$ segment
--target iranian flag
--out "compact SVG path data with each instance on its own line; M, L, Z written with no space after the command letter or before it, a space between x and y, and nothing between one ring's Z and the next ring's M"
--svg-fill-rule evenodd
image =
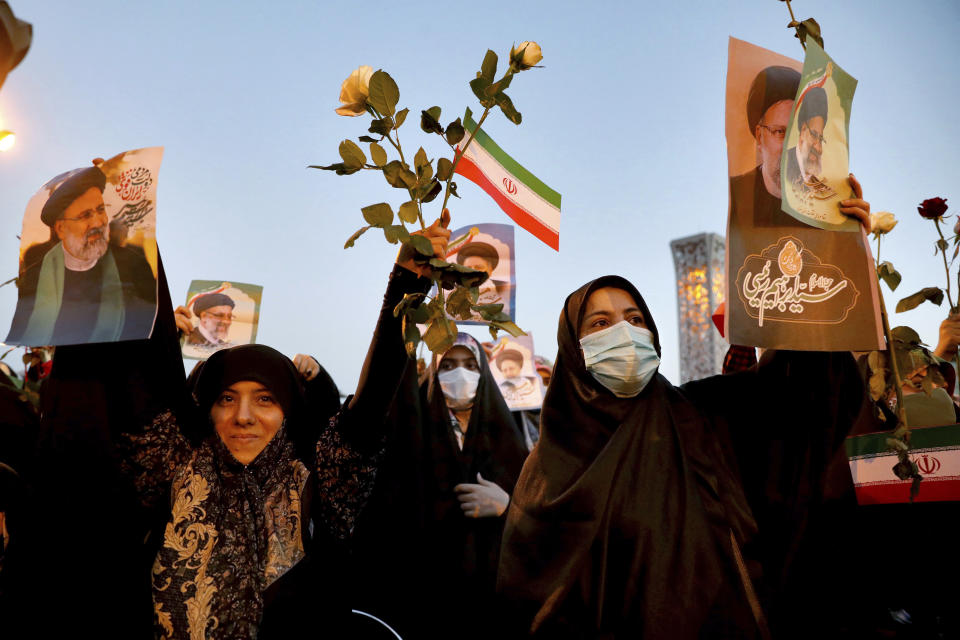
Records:
M920 473L923 477L915 501L919 502L960 500L960 425L912 428L910 439L911 446L910 459L918 465ZM909 502L910 480L902 481L895 476L892 469L897 462L896 454L888 450L887 439L891 437L890 431L850 437L846 439L846 449L858 503L862 505Z
M476 134L457 164L455 172L474 182L490 195L511 219L555 250L559 250L559 234L561 195L546 185L507 154L481 129ZM471 134L476 130L476 123L472 118L471 112L468 108L462 122L467 135L458 147L458 152Z

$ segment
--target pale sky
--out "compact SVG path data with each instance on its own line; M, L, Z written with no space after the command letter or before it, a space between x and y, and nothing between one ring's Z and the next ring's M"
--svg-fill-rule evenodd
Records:
M362 63L393 75L411 113L439 104L446 122L478 106L468 87L488 47L504 58L513 42L536 39L543 47L545 68L522 73L509 91L524 120L519 128L495 112L483 127L505 150L563 196L560 253L517 229L518 324L533 334L538 353L554 358L557 321L565 296L591 278L610 273L626 276L642 291L661 331L664 375L678 381L677 305L669 240L707 231L724 234L728 207L724 111L727 40L730 35L801 60L804 52L786 25L790 16L781 0L646 2L329 3L323 2L11 0L15 14L34 25L34 46L0 91L0 126L17 132L17 145L0 157L1 279L16 276L19 228L26 203L39 186L58 173L128 149L157 145L166 147L158 188L158 238L174 301L182 304L191 279L249 282L264 286L258 341L289 354L313 353L345 392L353 392L396 248L370 232L345 252L342 242L363 223L359 208L380 201L403 201L374 171L345 177L304 168L336 161L339 141L365 133L366 118L347 119L334 114L341 81ZM896 300L925 286L943 286L945 275L934 250L935 230L915 213L920 200L939 195L960 212L960 125L954 111L959 97L960 5L952 0L923 2L794 0L797 18L815 17L822 25L827 52L859 82L850 125L851 165L875 211L891 210L901 221L882 249L904 276L896 294L884 289L893 324L910 324L931 344L947 308L929 306L894 315ZM488 196L461 178L451 226L510 221ZM410 120L400 133L411 153L425 140L431 157L444 151ZM0 290L0 331L5 333L15 305L16 289L10 284Z

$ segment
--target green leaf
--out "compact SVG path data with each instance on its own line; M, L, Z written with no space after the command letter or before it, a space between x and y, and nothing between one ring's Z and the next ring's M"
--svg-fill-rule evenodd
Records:
M391 224L394 217L394 213L391 207L388 203L380 203L361 208L364 219L372 226L381 228Z
M344 245L344 249L352 248L354 245L356 240L364 233L372 227L370 226L364 226L352 234L348 239Z
M376 142L370 142L370 153L374 164L379 167L386 165L388 161L388 157L385 149Z
M382 136L387 136L392 129L394 125L393 119L389 117L386 117L382 119L373 119L369 128L368 131Z
M415 187L417 183L417 176L398 160L394 160L384 165L383 172L386 180L392 187L409 189Z
M399 218L405 222L412 224L417 222L419 219L419 210L416 202L412 201L408 201L401 205L398 211Z
M385 237L388 242L392 244L397 244L398 241L403 242L409 239L409 233L403 225L388 225L383 228Z
M492 316L501 312L504 306L502 303L493 304L473 305L473 309L482 314L488 314Z
M370 79L368 101L379 113L392 116L395 112L395 108L399 99L399 89L397 85L390 75L382 70L375 71Z
M434 177L432 181L421 187L417 190L422 194L420 198L421 202L428 203L434 200L442 191L442 184Z
M436 133L443 134L443 129L435 117L427 110L421 111L421 129L427 133Z
M454 182L450 182L448 187L451 194L459 199L460 197L457 192L457 184Z
M937 287L927 287L899 301L896 307L896 313L904 312L915 308L922 303L927 300L939 306L942 302L944 297L943 291Z
M402 326L405 350L410 358L415 358L417 348L421 339L421 335L418 327L416 321L411 319L409 313L403 319Z
M420 171L422 167L429 165L429 161L426 153L421 146L415 154L414 165L418 172Z
M379 140L371 137L370 136L362 135L363 136L359 136L358 140L362 142L370 143L374 143L379 142Z
M891 291L895 291L899 285L902 278L891 263L885 260L878 268L878 274L883 281L887 284Z
M488 97L494 97L509 87L513 79L513 75L505 75L501 80L488 86L484 91L485 95Z
M496 98L496 103L507 118L516 125L521 125L522 116L521 113L516 110L510 97L503 93L499 93Z
M451 316L459 318L466 321L472 319L472 302L470 294L470 289L465 287L458 287L447 297L446 306L446 312Z
M361 170L361 168L357 168L347 167L343 162L324 166L316 165L308 165L308 168L313 168L318 169L335 171L337 175L349 175Z
M474 94L485 108L489 108L495 106L495 99L486 95L486 90L491 84L489 81L482 77L478 77L473 80L471 80L469 84Z
M897 342L910 347L915 347L922 344L921 338L915 330L908 326L899 326L891 329L891 337Z
M449 349L453 344L457 335L457 328L455 322L443 316L433 319L423 336L423 340L429 349L435 353L441 353Z
M942 238L937 240L936 244L939 251L945 253L949 246L948 242Z
M442 112L441 107L437 106L433 106L425 111L436 121L439 121Z
M796 26L798 32L796 35L803 43L808 35L822 48L824 48L824 42L821 34L821 30L817 21L811 17L797 24L792 23L788 26Z
M409 109L405 108L396 113L394 117L395 121L394 129L399 129L405 121L406 117L409 113Z
M488 84L493 82L495 77L498 61L498 57L496 53L488 49L484 57L478 77L484 79Z
M449 144L454 145L458 144L465 136L465 131L460 120L459 116L457 119L449 124L446 129L446 138Z
M453 164L451 160L442 156L437 162L436 176L438 180L445 182L453 175ZM450 129L448 127L448 134Z
M420 304L415 306L411 305L407 310L407 317L419 324L425 324L430 318L430 312L428 304Z
M434 257L434 251L432 243L424 236L420 234L411 234L405 244L412 247L418 253L427 257Z
M519 337L527 335L521 328L511 321L507 320L507 321L490 322L490 327L506 331L513 337Z

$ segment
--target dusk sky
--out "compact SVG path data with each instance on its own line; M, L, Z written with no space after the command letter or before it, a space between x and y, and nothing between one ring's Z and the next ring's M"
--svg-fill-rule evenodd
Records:
M724 86L729 35L801 60L804 52L792 33L786 3L776 0L593 3L575 2L400 3L258 2L11 0L15 14L35 27L32 49L0 91L0 128L17 132L16 146L0 156L0 281L16 276L20 224L27 201L46 180L61 172L128 149L158 145L166 147L158 188L158 241L175 303L183 303L191 279L247 282L264 286L258 340L288 354L313 353L347 394L355 387L395 252L378 233L369 233L347 251L342 244L362 223L360 207L385 200L397 206L404 200L373 171L345 177L305 168L338 161L338 142L364 134L369 119L335 115L341 81L362 63L389 71L401 89L400 106L418 111L439 104L445 123L478 106L468 86L488 47L505 59L512 43L536 39L544 52L543 67L518 75L509 91L524 120L519 128L494 112L483 127L505 150L563 196L559 254L523 230L517 229L518 324L533 334L538 353L555 358L557 321L565 296L597 275L621 274L639 286L661 330L663 375L679 381L676 289L669 240L703 232L725 233L728 188L724 120ZM882 257L898 267L904 280L895 294L884 288L892 324L910 324L932 345L948 304L895 315L896 300L925 286L944 286L943 264L934 253L935 229L915 212L920 200L941 195L960 213L960 126L954 107L960 100L960 5L953 0L915 2L794 0L797 18L815 17L822 26L826 51L859 82L850 123L851 165L875 211L892 211L901 223L884 241ZM510 221L481 189L461 178L451 226ZM420 131L413 116L400 134L411 154L422 143L433 158L445 149ZM16 288L0 288L0 328L5 334L16 302ZM439 215L439 198L428 213Z

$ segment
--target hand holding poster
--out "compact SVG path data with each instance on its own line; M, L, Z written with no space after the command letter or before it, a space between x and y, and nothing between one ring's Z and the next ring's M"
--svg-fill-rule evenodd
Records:
M750 44L730 38L726 106L726 132L730 181L730 203L727 238L727 271L728 293L725 335L732 344L776 349L869 351L883 348L876 275L865 234L819 229L781 211L782 175L785 139L795 98L801 87L800 63ZM839 209L832 199L828 206Z
M183 358L204 360L217 351L237 345L255 343L263 288L258 285L202 280L193 280L189 287L186 306L192 313L193 330L185 337L182 347Z
M155 237L157 176L163 153L161 146L124 152L100 164L63 173L44 184L27 204L21 236L18 301L6 343L28 346L64 345L144 339L150 336L156 313L157 283L157 251Z
M780 172L783 211L806 223L822 229L853 232L859 231L859 222L839 212L838 203L842 200L855 197L848 181L849 169L849 123L852 101L857 82L837 65L809 36L806 43L806 55L798 91L786 133L781 164L786 170Z
M541 408L545 391L541 379L534 366L534 353L532 336L528 334L520 337L504 337L493 347L490 353L491 371L509 408L513 411L524 410L532 410Z
M506 224L483 223L460 228L451 232L451 245L445 258L449 262L453 262L487 273L489 278L479 286L479 295L476 305L495 304L503 304L502 312L508 315L511 321L516 321L516 283L514 254L515 249L514 226ZM460 324L486 325L480 314L474 311L471 320L463 320L448 313L448 317Z

